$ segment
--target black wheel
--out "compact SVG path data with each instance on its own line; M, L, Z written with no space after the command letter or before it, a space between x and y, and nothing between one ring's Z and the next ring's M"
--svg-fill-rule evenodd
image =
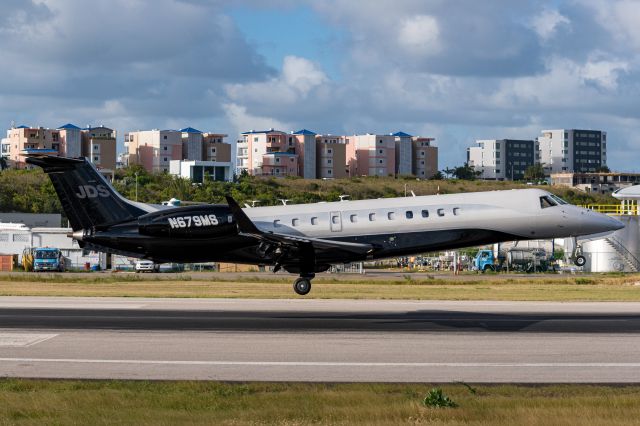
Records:
M300 277L294 282L294 291L299 295L305 295L309 293L311 289L311 282L310 280L306 278Z
M585 265L586 263L586 258L587 257L580 255L575 258L574 262L576 266L580 266L581 267Z

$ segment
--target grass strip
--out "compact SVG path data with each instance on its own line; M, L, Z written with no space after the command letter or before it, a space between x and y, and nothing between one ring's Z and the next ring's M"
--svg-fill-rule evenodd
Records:
M470 386L462 384L433 385L423 384L332 384L112 381L97 381L2 379L0 383L0 424L22 425L51 424L191 425L218 424L224 425L253 424L303 425L318 424L339 425L356 424L377 425L400 424L495 425L603 425L635 425L640 417L640 386L554 385L529 386L507 385L490 385ZM438 387L456 404L456 408L431 408L423 404L424 398L433 387Z
M415 279L410 276L400 279L369 279L365 276L351 277L320 276L314 282L313 291L305 298L330 299L389 299L438 300L492 300L515 301L640 301L640 275L594 275L583 277L551 275L526 277L511 277L470 275L465 277ZM219 275L212 276L212 280L204 280L197 274L187 275L78 274L0 274L0 296L72 296L117 297L238 298L282 299L299 297L293 293L290 276L263 277L243 276L226 278Z

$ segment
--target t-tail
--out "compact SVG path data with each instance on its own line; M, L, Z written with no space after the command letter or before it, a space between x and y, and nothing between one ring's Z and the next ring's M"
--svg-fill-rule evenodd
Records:
M86 158L71 158L38 155L26 157L26 162L43 168L44 172L49 175L73 231L99 228L134 219L149 212L142 203L137 203L123 198Z

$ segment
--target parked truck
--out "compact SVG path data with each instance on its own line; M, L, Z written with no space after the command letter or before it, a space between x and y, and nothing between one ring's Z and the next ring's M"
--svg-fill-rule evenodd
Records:
M66 268L65 259L61 252L58 248L41 247L39 248L32 249L33 263L33 272L52 271L63 272Z
M483 272L492 271L500 271L500 264L497 262L492 249L480 249L473 261L473 269Z

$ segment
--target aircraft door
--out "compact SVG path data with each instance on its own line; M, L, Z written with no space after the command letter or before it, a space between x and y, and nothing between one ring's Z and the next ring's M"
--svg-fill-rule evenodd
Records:
M339 212L330 212L330 228L332 232L340 232L342 229L341 213Z

